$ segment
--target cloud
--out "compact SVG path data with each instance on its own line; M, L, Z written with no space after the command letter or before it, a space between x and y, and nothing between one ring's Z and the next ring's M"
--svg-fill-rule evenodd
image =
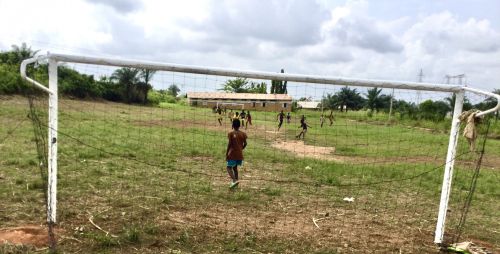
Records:
M24 41L43 52L50 50L54 52L100 55L168 62L246 69L278 71L283 67L288 72L325 75L404 80L415 80L419 69L423 68L426 82L442 82L444 75L466 73L469 81L489 90L497 85L500 69L500 38L498 24L494 19L487 19L479 15L458 15L456 11L426 10L399 16L398 12L387 16L374 12L370 2L349 0L342 4L326 1L321 2L301 0L290 1L264 0L221 1L211 0L157 1L153 0L121 1L74 0L70 2L61 0L33 1L0 1L0 49L9 49L11 44L19 44ZM18 13L23 13L23 19L18 19ZM394 2L389 9L398 8Z
M478 20L471 18L464 22L460 22L457 18L448 11L430 15L422 19L413 25L404 35L406 41L413 41L418 43L426 53L433 54L452 54L457 51L463 50L480 53L487 53L496 52L500 47L500 33L492 28L488 20Z
M331 32L333 37L334 37L341 43L345 45L356 46L360 48L372 50L381 53L400 53L403 49L403 45L395 39L395 37L388 32L386 32L377 27L376 23L367 19L359 18L355 18L350 19L344 18L340 20Z
M118 12L123 13L127 13L136 11L142 8L142 2L137 0L85 0L90 3L99 4L111 7L113 9Z
M296 46L316 43L321 39L320 34L320 30L323 22L329 19L329 13L320 5L314 1L310 1L294 0L290 1L268 0L244 0L242 1L213 1L209 9L209 17L201 23L195 24L194 29L202 30L209 34L213 34L214 38L223 37L235 43L250 39L256 39L279 44L285 46Z

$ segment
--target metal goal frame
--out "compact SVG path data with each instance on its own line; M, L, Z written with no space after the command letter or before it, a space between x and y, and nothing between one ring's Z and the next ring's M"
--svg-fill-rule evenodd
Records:
M434 241L437 245L443 242L446 217L450 195L455 158L460 126L459 116L462 112L465 92L488 96L497 99L497 105L493 108L477 113L478 118L500 110L500 95L474 88L458 85L383 80L365 79L284 73L275 73L269 72L198 66L123 59L75 55L48 53L25 60L21 63L20 69L21 77L49 95L48 126L48 161L47 220L50 225L56 223L57 199L57 158L58 152L57 148L58 124L58 80L57 69L59 63L74 63L137 68L186 73L271 80L337 85L415 90L428 91L453 92L456 96L451 126L441 193L439 209ZM49 83L47 87L34 80L26 75L26 68L28 64L36 63L42 61L48 61Z

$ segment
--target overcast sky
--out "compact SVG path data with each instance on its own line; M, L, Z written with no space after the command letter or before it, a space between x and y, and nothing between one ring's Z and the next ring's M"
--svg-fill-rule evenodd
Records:
M500 0L443 0L439 1L407 0L347 1L313 0L232 0L169 1L137 0L35 0L31 1L15 0L0 0L0 50L8 50L12 44L28 43L35 49L54 52L98 55L189 64L270 71L278 71L282 68L291 73L416 81L418 72L422 67L427 82L444 82L444 76L465 73L470 86L491 90L500 86Z

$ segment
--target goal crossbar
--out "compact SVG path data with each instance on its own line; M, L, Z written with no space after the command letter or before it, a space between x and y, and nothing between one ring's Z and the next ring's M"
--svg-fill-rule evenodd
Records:
M447 154L443 179L438 217L435 233L434 243L440 244L443 242L445 223L451 189L451 184L453 176L454 160L456 152L460 126L459 117L462 111L465 91L494 98L498 101L496 106L490 109L478 112L476 116L483 116L500 110L500 95L478 89L456 85L402 81L397 81L324 76L242 70L233 69L153 62L88 56L49 53L25 60L21 63L20 70L22 78L49 94L49 131L48 168L48 182L47 219L48 223L56 223L57 161L57 141L58 119L57 67L60 62L138 68L174 72L248 78L270 80L278 80L295 82L348 86L387 88L444 92L451 92L456 95ZM49 88L26 76L26 65L48 60L49 69Z

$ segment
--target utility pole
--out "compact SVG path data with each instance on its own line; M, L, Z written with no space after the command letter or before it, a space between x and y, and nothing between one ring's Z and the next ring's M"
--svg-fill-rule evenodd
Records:
M418 82L421 83L423 82L423 78L424 76L422 68L421 68L419 73L418 76ZM417 91L417 103L420 103L421 99L421 92L419 91Z
M393 109L394 91L394 89L393 87L390 101L389 120L390 123L392 115ZM423 78L424 76L422 68L421 68L419 73L418 76L418 82L423 82ZM420 91L417 91L417 103L420 103L420 98L421 96Z
M455 80L457 80L459 85L462 86L463 84L463 80L464 80L466 76L465 74L451 75L447 74L446 76L445 74L446 82L447 84L456 83ZM451 98L455 98L455 96L453 93ZM453 109L452 109L451 113L453 114ZM453 106L451 107L453 108Z
M424 76L423 71L421 68L420 71L418 75L419 79L418 77L418 82L421 82L419 83L423 82L423 78Z
M391 120L393 108L394 91L394 89L393 87L392 92L390 100L390 104L389 119L389 123Z
M463 81L465 80L466 76L466 74L450 75L446 74L448 75L445 75L447 85L448 84L452 83L449 81L452 81L457 80L459 85L463 85Z

